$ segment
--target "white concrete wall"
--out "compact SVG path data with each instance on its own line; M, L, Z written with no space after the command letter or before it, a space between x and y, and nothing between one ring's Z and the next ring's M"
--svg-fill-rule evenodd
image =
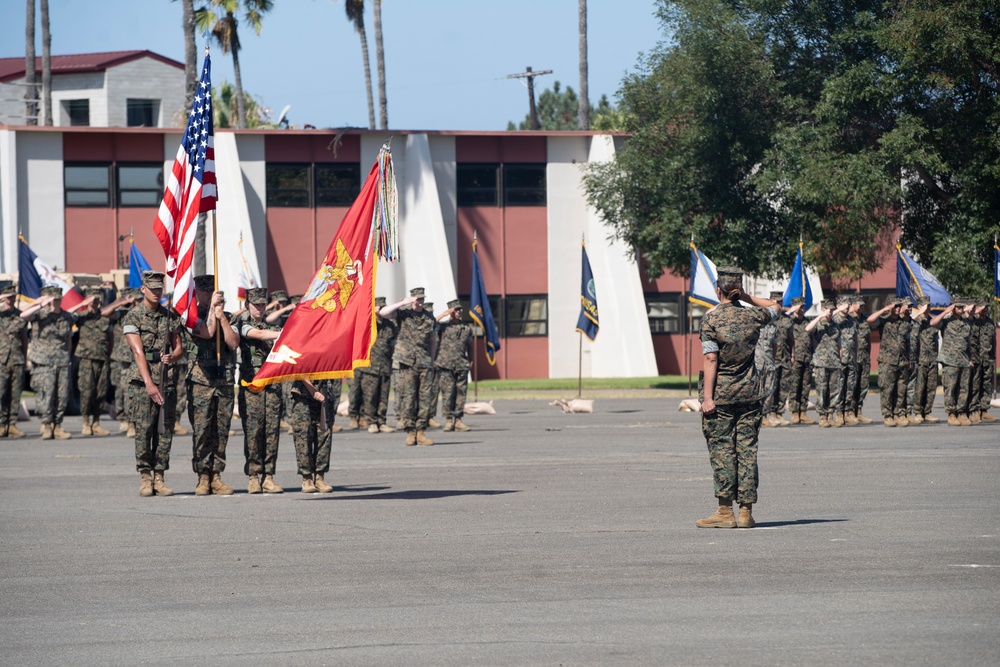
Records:
M457 279L458 272L457 267L458 250L457 245L457 198L456 181L455 136L430 136L429 141L435 179L437 184L439 205L443 221L445 236L448 248L452 274Z
M105 88L105 72L93 72L91 73L69 74L52 75L53 120L54 126L70 126L70 120L63 107L63 102L70 100L89 99L90 127L108 127L108 100Z
M17 224L35 253L44 261L55 269L60 270L65 269L65 240L63 138L60 132L20 132L17 136Z
M27 89L24 85L24 77L0 84L0 124L17 126L26 124L25 113L26 109L23 98Z
M151 58L145 57L109 68L105 74L109 126L127 126L127 98L160 100L157 127L180 127L186 123L187 115L184 109L184 71L175 67Z
M18 203L17 135L14 130L0 129L0 273L12 273L17 271L18 257L17 235Z
M267 236L266 213L266 177L265 140L264 136L234 135L236 139L242 173L246 209L256 251L256 259L262 284L268 285L266 240Z
M405 270L403 263L408 255L400 228L400 251L402 259L393 263L380 261L377 268L375 291L377 296L385 296L388 303L393 303L408 295ZM391 138L390 134L383 135L362 135L360 143L360 170L362 186L383 144ZM402 184L405 179L405 169L406 142L398 137L390 143L394 170L397 182L399 210L397 224L401 224L405 205L402 194Z

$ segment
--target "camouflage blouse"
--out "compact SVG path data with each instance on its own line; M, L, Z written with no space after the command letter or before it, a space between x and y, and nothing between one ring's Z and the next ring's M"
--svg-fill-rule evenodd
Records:
M472 327L468 323L447 321L440 323L440 335L437 356L435 360L435 367L453 370L467 370L470 364L469 349L469 343L472 338Z
M814 344L814 338L811 331L806 331L806 328L810 321L803 317L801 318L792 318L793 354L793 359L796 364L804 365L811 364Z
M841 348L840 337L841 331L837 324L825 317L819 319L812 332L816 341L812 359L812 366L819 368L841 368Z
M108 319L101 316L100 311L87 310L86 312L78 314L77 324L78 328L78 340L74 355L79 358L101 361L109 360L108 337L110 323Z
M941 364L956 367L970 367L969 350L969 340L971 333L971 328L968 319L950 316L941 322L942 341L938 359Z
M73 325L76 320L76 316L65 311L53 312L43 308L27 318L32 324L32 335L29 350L28 359L34 364L58 366L69 366L71 362L69 347Z
M718 353L718 370L715 387L714 399L717 405L752 403L763 398L763 389L754 360L756 344L763 326L773 321L777 316L777 309L744 308L728 303L723 303L706 313L702 320L701 337L703 354Z
M25 360L22 335L27 326L27 322L20 317L20 311L16 308L0 311L0 363L8 367L25 364Z
M170 334L179 332L181 326L180 319L176 314L170 313L161 305L157 305L155 309L151 309L143 302L129 310L123 320L123 335L138 334L142 342L143 351L152 381L159 386L162 373L160 357L169 345ZM128 382L142 384L143 380L137 364L133 363L129 369Z
M430 353L431 343L436 330L436 323L433 315L424 310L401 309L396 312L399 324L399 329L393 359L393 363L420 368L431 368L433 364Z
M391 375L393 351L395 343L399 330L394 314L387 318L383 317L377 319L377 335L370 354L370 366L357 369L361 373Z

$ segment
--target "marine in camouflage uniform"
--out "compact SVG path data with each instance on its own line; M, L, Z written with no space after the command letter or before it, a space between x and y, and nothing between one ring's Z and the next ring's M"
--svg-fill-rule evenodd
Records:
M840 344L840 327L832 320L837 305L831 300L822 301L820 314L806 326L806 331L813 332L815 343L812 359L812 363L817 395L817 410L820 416L819 425L823 427L838 427L842 425L834 419L835 411L840 402L840 379L842 368Z
M980 399L978 405L980 421L993 422L998 420L988 413L991 403L995 373L996 345L996 324L990 316L988 302L981 302L977 308L977 328L979 336L981 367L980 373L981 379L979 394ZM977 406L973 405L971 409L975 410Z
M942 366L942 382L944 389L944 404L950 426L970 425L971 421L968 416L971 373L971 365L969 354L971 327L965 311L967 300L956 296L949 307L930 321L932 326L940 327L942 339L938 359Z
M304 380L291 382L292 409L290 417L292 427L298 472L302 477L302 493L328 493L332 491L332 487L325 483L325 475L329 470L331 454L331 433L324 415L323 407L331 391L325 386L328 381L320 381L315 384Z
M754 359L755 349L761 328L777 318L777 305L774 301L750 297L742 291L742 272L733 268L719 268L716 293L721 303L704 315L701 327L702 350L705 357L704 382L702 388L702 428L708 448L713 471L714 489L719 506L714 515L696 522L697 527L753 527L754 520L750 511L757 500L758 474L757 455L759 430L761 425L761 402L764 396ZM732 503L734 499L741 505L738 521L733 516ZM736 305L735 298L751 303L756 308L741 308Z
M363 418L362 413L363 397L361 383L356 370L354 377L346 380L348 399L348 408L349 428L354 429L363 428L367 428L367 423Z
M772 292L771 299L779 303L778 318L775 322L775 376L772 392L769 401L771 422L784 426L792 423L783 418L783 412L790 393L792 361L792 353L794 345L793 330L793 320L781 307L782 292Z
M282 493L284 489L272 480L276 470L282 409L281 384L269 384L257 393L240 384L238 401L244 434L245 473L248 478L248 493ZM240 378L247 383L257 374L271 350L274 341L280 333L281 325L265 322L264 309L267 304L267 289L262 287L247 289L247 300L248 316L238 322L240 338Z
M904 417L909 424L917 423L912 414L911 400L915 387L916 356L917 350L915 349L918 341L914 340L914 331L912 315L912 303L908 297L900 297L900 318L901 322L899 333L904 338L904 347L905 353L900 360L901 373L906 382L906 389L903 393L903 404L902 409Z
M917 349L910 354L915 360L913 391L910 401L915 421L919 423L937 423L939 420L931 415L938 385L938 365L937 360L939 331L930 325L929 306L929 297L919 297L917 310L912 318L911 345Z
M894 297L889 299L887 305L867 318L869 325L880 333L880 346L877 360L878 366L878 380L880 392L880 406L885 426L908 426L910 422L906 419L905 410L907 383L905 366L908 356L907 339L906 335L910 325L908 321L904 322L899 315L903 301L909 300Z
M122 330L134 359L127 377L131 417L134 421L136 467L141 477L140 495L146 497L154 495L171 496L173 491L165 485L164 474L169 467L173 431L170 427L174 418L176 388L168 380L164 382L164 365L168 366L183 354L179 332L181 328L180 319L158 303L163 287L163 273L147 271L143 274L142 302L129 310L123 319ZM165 426L160 433L160 423Z
M864 313L864 299L860 295L853 297L852 312L858 323L857 367L855 384L853 390L853 404L855 408L855 417L860 424L872 424L872 420L863 414L863 404L868 394L870 382L871 358L871 328Z
M108 391L110 370L109 366L110 360L109 341L110 323L108 318L119 304L118 302L102 309L103 288L87 288L86 293L89 299L93 299L77 317L78 337L74 355L78 360L77 383L80 396L80 410L83 422L82 435L109 436L109 432L101 427L99 422Z
M76 320L76 315L61 309L62 291L61 287L44 287L41 292L42 298L34 305L22 312L21 317L27 319L32 325L31 343L29 347L28 360L32 365L32 384L36 391L36 412L41 420L42 439L67 439L72 436L61 427L70 391L69 383L71 364L70 349L73 326Z
M808 403L812 380L812 360L814 344L814 337L811 331L806 329L810 322L804 317L805 305L803 297L794 297L792 301L792 337L793 341L791 370L789 377L788 401L792 416L792 423L811 424L816 423L807 414Z
M428 427L432 388L432 368L435 322L433 316L423 309L425 292L423 288L415 288L410 291L410 296L398 303L386 306L380 312L384 318L395 314L400 325L392 361L400 367L400 382L396 390L402 393L402 414L405 428L407 432L406 445L434 445L433 441L426 437L425 431ZM401 308L405 305L411 308Z
M335 424L338 409L342 399L343 383L343 378L327 379L320 385L321 389L325 396L323 407L324 417L331 433L343 430L340 426Z
M855 416L856 406L854 402L854 390L857 380L858 327L857 320L851 313L851 306L853 302L853 296L845 295L838 298L838 305L845 311L834 316L834 321L839 330L841 361L840 387L838 393L838 403L835 407L835 420L842 425L856 425L860 423Z
M982 421L981 414L984 395L989 395L992 391L992 382L987 389L984 381L989 379L988 374L993 367L993 357L989 356L991 349L990 341L983 334L986 322L980 315L985 309L986 305L984 300L975 299L970 301L969 309L970 335L970 359L971 367L969 411L969 418L972 424L977 424Z
M113 339L111 352L110 381L115 389L114 401L115 417L119 422L119 432L124 433L128 431L132 422L128 408L129 390L129 380L134 357L127 341L122 331L123 323L125 316L134 305L142 300L142 295L140 290L136 288L124 288L122 292L122 302L115 310L109 318L113 323L112 335ZM131 433L134 438L134 426Z
M230 315L223 310L224 296L220 291L214 291L214 275L195 276L195 292L198 303L198 321L189 340L187 385L189 417L193 427L193 446L192 469L198 476L195 495L232 495L233 489L222 481L221 476L226 464L226 451L234 404L234 381L235 351L239 344L239 335L230 324ZM221 332L217 343L216 330Z
M432 358L430 381L430 406L428 412L428 428L437 428L441 426L434 418L438 412L441 389L439 374L434 363L435 354ZM436 350L439 349L439 342L440 326L435 318L432 348ZM425 302L424 309L433 318L433 302Z
M438 380L444 399L444 408L443 412L445 419L444 431L468 431L469 427L462 422L467 392L468 378L470 366L470 345L473 335L472 325L461 321L463 311L460 300L456 299L447 303L449 309L439 317L438 325L440 329L438 351L435 361L435 367Z
M16 425L18 418L22 391L27 342L27 322L20 317L20 312L15 305L17 290L16 286L11 285L0 290L0 437L20 438L25 436Z
M393 351L398 329L394 316L388 318L380 316L379 311L386 305L384 297L377 297L375 301L377 334L370 353L370 366L359 368L356 372L356 380L361 387L363 399L361 414L368 425L368 433L390 433L396 430L386 424L386 418L389 398Z
M291 311L294 307L286 291L282 290L271 291L270 297L271 301L266 312L265 318L269 323L276 324L282 328L287 321ZM291 412L291 383L280 383L280 388L282 396L282 415L280 426L291 434L292 428L286 418Z
M780 425L780 422L772 422L769 417L773 408L772 401L772 396L775 390L775 356L776 322L770 322L761 327L755 348L754 361L760 380L763 393L762 418L762 426L768 427Z

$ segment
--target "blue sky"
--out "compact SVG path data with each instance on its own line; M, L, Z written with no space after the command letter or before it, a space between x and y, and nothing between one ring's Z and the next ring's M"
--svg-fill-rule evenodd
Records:
M509 120L519 121L527 114L527 93L522 81L501 79L530 65L534 70L553 69L555 74L536 78L536 95L557 80L578 90L577 0L384 0L382 12L390 129L504 130ZM359 39L345 16L343 0L276 0L259 38L244 27L240 57L244 88L262 100L275 117L286 104L293 105L288 117L294 125L309 123L318 127L367 127L367 109ZM167 0L105 0L99 3L50 0L53 54L146 49L183 61L180 3ZM613 100L624 72L634 70L639 52L648 52L663 38L652 0L589 0L589 95L595 103L603 93ZM0 24L0 43L4 57L23 56L25 2L16 0L0 0L4 19ZM213 81L232 80L231 58L213 48ZM366 19L374 87L375 81L374 22L369 0ZM199 50L206 41L199 35Z

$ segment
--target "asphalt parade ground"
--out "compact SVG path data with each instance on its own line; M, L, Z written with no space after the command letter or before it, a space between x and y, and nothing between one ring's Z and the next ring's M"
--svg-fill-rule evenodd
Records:
M540 400L496 401L497 416L469 416L470 433L431 431L434 447L403 447L403 434L335 433L329 495L299 494L291 436L282 434L276 480L287 488L283 495L246 495L241 430L229 442L226 481L238 490L232 497L194 497L189 436L175 436L167 498L139 498L132 443L124 437L0 440L0 664L413 665L993 665L1000 663L1000 502L1000 425L764 429L760 449L761 488L754 529L696 529L693 521L714 511L710 470L698 414L677 412L677 399L597 399L594 414L566 414ZM67 430L79 434L80 418L66 418ZM37 435L37 418L20 427ZM877 395L865 412L875 417Z

